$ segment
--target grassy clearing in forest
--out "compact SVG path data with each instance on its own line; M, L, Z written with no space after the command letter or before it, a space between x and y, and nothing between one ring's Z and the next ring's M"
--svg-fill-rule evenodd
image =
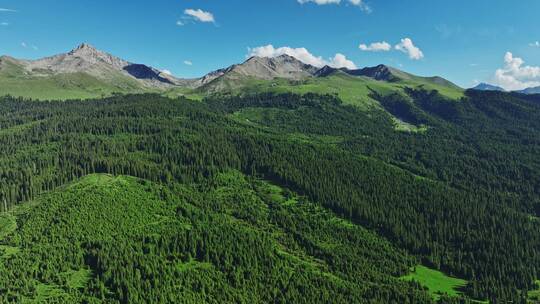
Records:
M413 272L406 276L402 277L402 280L411 281L415 281L426 287L434 298L438 299L441 295L446 294L450 296L457 296L462 293L458 290L463 287L467 284L466 280L455 278L448 276L442 272L420 265L416 266Z
M537 288L534 290L528 292L528 301L530 301L530 303L540 303L540 280L537 280L536 283Z

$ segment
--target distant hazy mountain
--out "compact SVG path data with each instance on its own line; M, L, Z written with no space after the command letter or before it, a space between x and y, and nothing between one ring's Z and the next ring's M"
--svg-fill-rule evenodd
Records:
M498 91L505 92L506 90L498 86L491 85L486 83L481 83L473 88L472 88L473 90L486 91Z
M477 90L488 91L497 91L506 92L506 90L500 87L484 83L482 83L471 89ZM514 92L524 94L540 94L540 86L538 87L533 87L522 90L512 91Z
M540 85L539 87L535 87L529 88L519 91L517 91L518 93L527 94L540 94Z

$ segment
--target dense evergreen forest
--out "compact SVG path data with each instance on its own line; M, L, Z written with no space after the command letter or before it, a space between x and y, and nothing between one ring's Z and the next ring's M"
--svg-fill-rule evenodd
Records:
M0 300L11 303L36 296L47 282L49 290L69 285L71 272L88 271L87 284L69 289L55 300L60 303L71 301L122 303L154 302L265 303L428 303L433 301L419 285L396 279L420 263L468 280L463 299L440 297L442 303L485 299L493 303L526 303L527 291L535 288L540 272L540 97L493 92L468 91L461 101L448 100L434 91L407 89L405 94L372 95L382 106L365 112L343 104L335 95L264 94L244 96L215 96L201 102L150 95L128 95L88 101L39 102L7 97L0 101L0 207L8 224L18 229L0 240L5 255L0 260ZM109 211L127 218L112 236L105 221L95 215L107 212L107 194L125 207ZM110 175L90 175L97 179L109 179L102 188L88 181L62 188L86 176L97 173ZM414 132L396 132L395 119L424 128ZM129 222L148 215L150 223L165 219L158 228ZM276 199L268 199L277 186L280 190ZM19 248L12 255L6 248Z

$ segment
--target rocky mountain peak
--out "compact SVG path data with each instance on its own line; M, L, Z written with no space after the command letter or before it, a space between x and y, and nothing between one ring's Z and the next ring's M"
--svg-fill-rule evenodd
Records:
M74 49L69 52L68 54L71 55L85 55L98 54L102 54L105 52L100 51L91 45L86 43L82 43Z
M301 61L296 58L287 54L283 54L274 58L278 59L279 61L294 62L299 62Z
M378 80L391 81L395 79L393 78L397 78L393 74L391 69L385 65L380 64L374 67L368 67L360 70L360 75L365 76Z
M336 71L336 69L331 67L327 65L325 65L325 66L318 70L315 74L316 77L324 77L328 76Z
M253 64L262 64L270 67L273 69L279 69L285 67L291 68L295 67L299 70L309 70L311 74L317 71L318 69L294 57L287 54L283 54L278 56L272 57L263 57L255 56L248 58L243 64L239 65L242 66Z
M60 54L36 60L20 60L16 61L5 58L0 58L0 69L12 61L18 65L27 75L31 75L37 77L48 77L54 75L64 74L83 73L101 80L122 82L122 85L136 85L137 81L141 86L152 88L159 88L172 86L189 84L190 82L186 80L177 79L170 75L166 75L162 73L157 69L141 64L136 64L112 55L106 52L102 51L87 43L83 43L78 46L67 53Z
M83 43L68 53L66 57L67 60L73 60L69 58L71 57L83 60L88 62L94 64L101 62L112 66L116 68L122 68L128 65L128 62L105 52L99 50L87 43Z
M74 49L76 50L80 50L89 49L96 50L96 48L91 45L87 43L83 43L81 44L76 48Z
M217 70L206 75L199 80L200 85L207 85L220 79L225 80L228 84L233 83L244 77L250 77L260 79L269 80L279 78L294 80L298 80L313 76L319 68L305 63L290 55L283 54L275 57L266 57L252 56L240 64L236 64L224 69Z

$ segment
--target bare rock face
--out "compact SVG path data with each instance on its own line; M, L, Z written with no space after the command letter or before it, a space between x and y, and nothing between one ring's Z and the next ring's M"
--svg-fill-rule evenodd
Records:
M122 68L123 70L136 79L150 81L159 82L163 84L168 84L173 85L175 84L171 78L161 77L162 73L157 70L142 64L130 64Z
M84 73L100 79L108 81L120 77L126 77L137 82L145 87L167 88L177 86L197 87L205 85L219 79L224 80L229 84L248 78L268 80L278 78L298 80L313 76L317 72L318 68L302 62L293 57L286 55L273 58L251 57L242 64L238 64L212 72L198 79L179 79L146 65L132 63L97 49L88 44L84 43L67 53L36 60L20 60L16 63L25 69L27 74L44 77L59 74Z
M364 76L375 79L375 80L386 81L394 81L399 77L396 77L394 71L390 68L384 65L377 65L379 66L372 67L368 67L358 70L351 72L352 75L360 76Z
M302 62L293 57L286 55L282 55L274 58L252 57L242 64L237 66L232 70L236 73L243 76L253 76L262 79L270 80L276 78L280 78L298 80L312 76L317 72L318 68Z
M327 77L336 73L341 72L353 76L362 76L370 78L381 81L388 81L390 82L408 78L407 74L394 68L383 65L379 65L372 67L367 67L360 69L350 70L346 68L335 68L328 66L323 67L315 73L315 77Z
M331 75L336 73L341 72L348 74L352 70L349 70L345 68L335 68L327 65L317 71L314 75L316 77L327 77Z
M123 79L127 81L133 81L143 87L150 88L164 88L177 85L186 85L188 81L176 78L170 75L165 74L157 69L144 65L131 63L120 58L99 50L88 44L84 43L67 53L44 58L36 60L18 60L7 57L1 61L12 63L22 67L27 75L38 77L44 77L61 74L85 73L99 79L109 81Z
M239 82L244 79L249 78L264 80L270 80L278 78L292 80L301 80L314 76L319 69L316 67L302 62L294 57L287 55L270 58L264 57L251 57L241 64L236 64L224 69L217 70L206 75L198 80L198 86L204 86L208 89L218 90L223 89L224 86L229 87L234 87L236 82Z
M27 61L25 67L30 72L49 74L72 73L84 72L97 77L105 77L107 72L116 71L120 71L129 64L128 62L96 49L88 44L83 44L75 49L65 54L61 54L32 61Z

